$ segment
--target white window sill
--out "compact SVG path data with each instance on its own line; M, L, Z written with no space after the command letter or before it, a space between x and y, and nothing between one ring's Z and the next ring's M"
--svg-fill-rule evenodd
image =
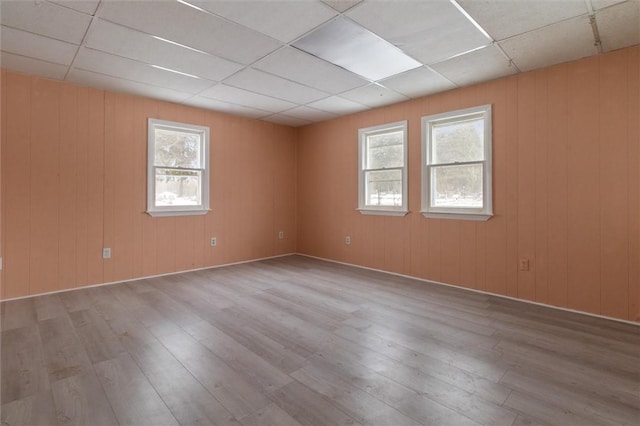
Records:
M159 211L157 210L152 211L150 210L145 212L152 217L158 217L181 216L204 215L210 211L210 209L199 209L197 210L163 210Z
M433 212L421 211L422 215L427 218L444 219L462 220L475 221L486 221L493 217L493 214L469 213L463 213L459 212L455 213L451 212Z
M374 215L395 216L404 216L408 214L408 211L404 210L392 210L372 209L361 208L357 209L361 214L366 215Z

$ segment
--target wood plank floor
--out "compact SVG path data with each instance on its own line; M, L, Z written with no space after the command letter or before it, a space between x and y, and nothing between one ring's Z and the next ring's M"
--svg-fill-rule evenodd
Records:
M289 257L11 301L2 303L1 366L1 417L3 425L299 425L635 425L640 425L640 327L581 315L297 256Z

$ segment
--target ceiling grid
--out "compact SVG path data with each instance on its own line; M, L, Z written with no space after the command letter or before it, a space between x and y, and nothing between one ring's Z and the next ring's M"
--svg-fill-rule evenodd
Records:
M101 1L97 0L0 0L0 64L3 68L85 85L146 96L293 126L299 126L497 78L640 44L640 0L242 0Z

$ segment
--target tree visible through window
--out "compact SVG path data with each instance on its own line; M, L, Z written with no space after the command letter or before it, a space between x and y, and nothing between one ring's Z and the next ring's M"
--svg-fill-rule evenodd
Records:
M460 218L487 220L492 215L491 200L491 105L467 109L423 118L423 212L426 216L437 217L451 217L456 214Z
M208 145L209 129L205 127L149 119L149 180L148 213L152 215L203 214L208 210Z
M406 122L388 124L359 130L360 162L360 169L359 209L362 213L377 214L406 214L407 209L406 192Z

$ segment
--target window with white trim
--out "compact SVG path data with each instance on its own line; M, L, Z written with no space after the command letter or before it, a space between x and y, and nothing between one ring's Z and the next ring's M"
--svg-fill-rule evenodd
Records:
M449 218L467 220L488 220L492 215L492 157L491 104L423 117L422 122L423 151L422 160L422 212L424 216L435 218Z
M402 216L408 213L407 192L407 121L398 122L360 129L359 134L359 211L364 214L394 215Z
M209 128L206 127L149 118L148 123L148 188L147 213L153 216L169 216L206 214L209 209Z

